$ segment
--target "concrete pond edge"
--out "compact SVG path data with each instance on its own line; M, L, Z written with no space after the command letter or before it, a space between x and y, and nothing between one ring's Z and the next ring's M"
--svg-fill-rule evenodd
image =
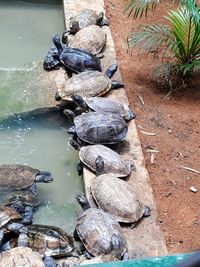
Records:
M164 238L159 226L156 222L157 214L148 172L145 166L143 153L137 131L136 125L134 119L128 123L128 133L120 154L122 154L125 159L131 160L134 164L134 169L128 179L128 183L136 190L140 200L151 207L152 211L152 215L149 217L142 220L135 228L131 229L127 226L123 226L123 231L128 243L128 247L131 258L149 257L156 256L167 255L168 253ZM98 13L102 11L105 13L104 2L103 0L63 0L64 9L65 25L68 25L69 18L83 9L93 9ZM107 35L106 45L103 52L104 58L101 60L104 72L112 63L117 63L114 43L112 37L109 27L105 26L103 28ZM90 191L90 186L92 179L94 179L95 175L85 168L84 171L84 178L86 195L90 201L94 205ZM113 99L120 100L120 102L128 105L128 100L126 94L125 89L121 89L115 90L105 96ZM119 69L114 79L122 80Z

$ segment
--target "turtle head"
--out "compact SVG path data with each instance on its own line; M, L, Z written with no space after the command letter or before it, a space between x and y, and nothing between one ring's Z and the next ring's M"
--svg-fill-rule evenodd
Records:
M80 30L80 26L78 21L73 21L70 28L70 32L74 34L75 34Z
M57 90L55 94L55 99L56 101L60 101L62 98L60 96L59 92Z
M44 171L39 171L41 172L37 173L35 181L38 182L48 183L53 182L53 178L50 172Z
M60 35L59 34L55 34L52 39L52 41L58 50L59 55L62 51L63 49L61 42L60 37Z
M68 35L69 35L71 31L69 30L67 30L63 32L62 37L62 43L66 45L67 47L68 45Z
M76 199L82 208L83 210L87 210L87 209L91 208L91 207L87 199L84 195L80 194L79 193L76 197Z
M88 108L87 104L86 103L83 98L79 95L72 95L71 97L74 103L79 107L85 110L89 109Z
M74 121L75 115L73 111L69 109L65 109L64 108L63 113L69 120L69 121L73 123Z
M104 162L103 157L99 155L99 157L98 155L95 161L96 168L96 172L97 176L98 176L104 173Z

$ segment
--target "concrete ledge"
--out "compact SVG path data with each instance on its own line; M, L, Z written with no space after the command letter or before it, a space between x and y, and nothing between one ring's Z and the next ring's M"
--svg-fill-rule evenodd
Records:
M132 258L167 255L167 249L162 234L158 225L156 225L156 208L154 203L152 189L150 183L149 176L144 164L144 159L140 143L137 132L136 126L134 120L129 123L129 128L127 137L121 149L121 153L124 158L128 158L134 162L135 168L128 179L128 183L136 190L141 200L145 204L150 206L152 210L152 215L149 217L142 220L134 229L130 230L130 226L123 226L123 230L128 242L129 253ZM104 0L63 0L64 6L64 12L66 25L68 25L69 18L81 10L86 8L93 9L97 12L105 12L104 7ZM101 60L104 72L111 64L116 62L115 48L109 27L103 27L103 28L107 35L107 39L106 46L103 52L105 57ZM84 173L85 188L86 194L90 201L94 205L92 197L90 193L90 186L92 179L94 179L95 175L85 168ZM122 103L128 104L128 100L124 89L118 89L120 90L113 91L106 95L107 97L118 100ZM121 80L120 72L118 71L114 78L115 79Z

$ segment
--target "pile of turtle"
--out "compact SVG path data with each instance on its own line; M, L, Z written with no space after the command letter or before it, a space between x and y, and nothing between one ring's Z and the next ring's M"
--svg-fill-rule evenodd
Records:
M103 13L97 14L92 10L86 9L70 19L68 28L63 34L61 39L57 33L52 39L54 46L50 48L44 60L44 69L49 70L55 70L61 67L65 68L69 76L62 88L56 92L55 98L59 102L58 106L74 125L67 131L72 136L69 142L79 153L80 160L77 165L78 174L82 175L84 165L97 175L91 184L91 193L97 206L92 208L89 202L83 194L77 195L77 200L83 210L77 219L74 236L71 236L58 227L52 226L33 224L33 211L40 203L40 197L37 189L36 182L43 182L48 183L53 181L50 172L37 170L23 165L0 165L0 187L6 188L8 192L0 207L0 247L2 254L0 266L42 266L51 267L58 266L53 258L73 256L79 258L83 253L89 258L97 256L110 256L109 260L119 260L128 258L127 242L124 236L120 223L125 223L133 226L143 217L151 215L150 208L141 203L136 193L123 178L127 177L131 171L131 162L123 160L121 156L116 152L120 143L126 138L128 127L127 122L136 118L134 112L119 102L101 97L112 89L118 89L124 86L122 82L111 79L117 70L117 64L113 64L103 74L100 60L102 56L101 52L106 42L106 35L101 26L108 25ZM63 267L68 265L62 263Z

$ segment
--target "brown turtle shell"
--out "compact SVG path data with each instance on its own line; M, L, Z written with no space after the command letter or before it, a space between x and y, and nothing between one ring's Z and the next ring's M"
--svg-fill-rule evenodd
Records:
M79 25L80 29L81 29L90 25L95 25L97 23L97 19L98 15L97 14L94 10L89 9L85 9L81 11L81 12L74 16L70 17L69 24L69 28L70 28L73 22L76 21L80 24Z
M126 240L123 235L122 230L118 222L114 218L114 217L107 213L99 209L93 208L89 208L80 214L77 220L76 226L76 230L79 236L82 241L88 252L94 256L104 255L107 254L111 254L119 259L123 255L127 248ZM113 234L120 235L122 242L120 249L116 251L111 249L111 238Z
M95 161L97 157L98 156L102 156L104 161L104 173L112 173L114 174L118 177L124 177L128 176L131 171L131 163L130 161L126 161L121 158L120 155L111 149L103 145L91 145L89 146L85 146L80 149L79 153L79 157L82 162L89 168L93 171L96 172L96 166Z
M107 98L103 97L92 97L84 100L90 109L97 112L101 112L119 114L123 117L125 117L129 114L128 113L129 110L127 105L122 105L120 102L111 100Z
M0 228L4 227L7 224L22 219L21 215L18 212L11 208L3 205L0 205Z
M109 174L103 174L94 179L92 182L91 188L92 194L98 206L103 210L108 213L113 215L119 222L129 223L133 223L138 221L143 215L144 211L144 206L138 199L137 195L132 189L127 182L117 178L115 175Z
M74 119L74 123L76 127L76 132L79 138L84 141L91 144L113 144L118 143L124 140L126 136L128 129L128 127L124 120L121 116L116 114L106 113L88 112L90 113L84 113L78 116Z
M34 224L36 225L32 225L28 226L28 246L39 253L40 253L41 256L50 256L57 257L68 256L72 256L75 254L74 245L73 241L74 241L73 237L69 235L61 229L57 227L53 226L42 225Z
M17 191L12 191L8 193L6 197L3 201L4 205L8 205L13 204L19 201L23 203L25 205L31 206L35 207L39 205L41 201L39 195L37 195L33 193L29 190L15 190Z
M98 96L103 95L110 90L112 83L110 79L102 73L98 71L94 71L90 70L92 71L85 71L73 76L66 81L65 86L64 88L59 88L58 92L61 98L64 100L72 101L71 96L74 95L79 95L86 98L94 96Z
M0 187L3 187L10 188L18 190L23 189L29 187L34 183L36 174L38 174L40 170L32 168L28 166L17 164L11 164L5 165L7 164L4 165L0 165Z
M106 41L106 34L99 26L93 25L91 25L84 28L77 32L73 38L70 42L70 47L75 48L80 48L85 50L95 55L99 53L100 53L104 46Z
M28 267L45 267L44 263L40 255L32 250L31 248L25 247L17 247L9 250L4 253L0 261L0 266L3 267L17 267L21 266Z

